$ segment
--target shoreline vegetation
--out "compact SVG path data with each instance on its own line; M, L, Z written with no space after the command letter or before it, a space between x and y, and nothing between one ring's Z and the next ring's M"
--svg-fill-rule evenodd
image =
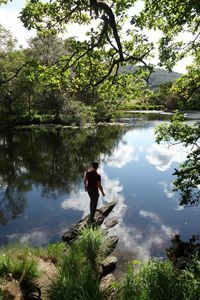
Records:
M95 224L89 225L89 215L84 218L62 236L62 242L47 245L47 247L34 247L27 245L9 245L0 248L0 299L16 299L83 300L167 300L171 299L174 300L196 300L200 299L200 246L198 237L193 236L188 243L181 241L178 235L172 239L173 246L166 250L167 255L166 259L153 258L146 262L135 260L129 263L127 272L120 279L116 280L112 272L115 270L117 263L117 258L110 255L117 244L118 236L108 236L108 229L116 225L116 222L112 222L112 218L105 222L106 229L101 229L100 226L115 206L116 202L111 202L95 212Z
M88 123L92 125L102 123L112 122L116 120L121 116L127 112L132 111L153 111L160 112L164 110L164 106L160 105L142 105L138 104L138 105L127 103L127 104L120 106L116 111L114 115L106 116L100 118L94 115L96 114L91 114L89 119L85 116L79 116L77 115L70 119L64 115L56 116L58 115L45 113L43 114L33 111L31 113L17 114L13 114L5 115L7 114L0 115L0 122L1 126L5 127L33 125L46 125L51 124L53 125L72 126L82 127L87 126Z
M30 128L38 128L38 126L43 126L51 128L51 127L60 128L84 128L97 126L108 125L126 125L126 123L119 121L124 117L131 114L137 114L135 115L144 114L154 114L158 115L158 114L171 116L175 113L174 111L164 110L162 106L148 106L148 107L140 105L132 105L128 106L125 106L116 113L116 115L111 118L104 118L96 120L92 119L88 120L80 121L75 120L70 122L66 121L64 117L56 118L55 115L45 114L41 115L36 113L32 113L32 115L23 114L21 115L16 115L0 116L0 125L2 129L13 128L23 128L21 129ZM187 111L179 111L187 117ZM197 110L191 110L188 112L200 112Z
M0 249L0 299L57 299L62 300L67 299L88 300L92 299L97 300L103 299L124 300L157 300L180 299L185 300L200 299L200 259L195 255L184 268L177 268L169 259L159 260L152 259L148 262L132 261L129 264L127 273L118 281L113 280L111 275L110 280L105 290L100 284L101 276L99 273L98 264L105 257L105 253L109 247L105 242L105 234L101 229L86 227L81 232L77 239L68 247L63 243L50 244L45 248L36 248L26 245L14 245L6 246Z
M127 114L137 114L135 115L144 114L157 114L168 115L170 116L174 114L174 111L166 111L161 109L157 109L152 107L147 109L143 109L135 107L129 108L127 107L126 109L120 110L118 114L114 117L109 119L104 118L94 121L95 120L85 121L80 123L75 121L70 123L61 118L56 120L54 115L41 115L33 114L30 118L25 115L18 116L12 115L3 118L2 119L0 115L0 124L2 129L13 128L36 128L39 126L62 128L84 128L97 126L108 125L126 125L125 123L120 121L122 118L127 116ZM183 114L188 111L182 111ZM195 110L189 112L197 112Z

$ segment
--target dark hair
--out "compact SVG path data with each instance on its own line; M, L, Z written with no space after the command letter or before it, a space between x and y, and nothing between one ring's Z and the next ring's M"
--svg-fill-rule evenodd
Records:
M99 164L98 162L93 162L92 165L93 168L96 169L98 168Z

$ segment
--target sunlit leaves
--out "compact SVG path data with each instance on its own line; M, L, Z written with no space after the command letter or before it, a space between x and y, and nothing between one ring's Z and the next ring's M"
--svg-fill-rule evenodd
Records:
M149 0L145 1L145 7L139 16L134 16L131 22L142 28L157 29L161 30L164 35L160 40L160 64L166 66L170 71L174 65L175 65L177 61L189 54L194 55L198 50L200 46L200 37L199 33L200 27L200 2L192 0L160 0L162 1ZM186 40L185 36L188 37Z
M158 143L165 141L172 144L181 143L186 147L189 147L189 153L185 161L180 165L179 169L176 169L174 175L177 176L174 182L174 188L180 192L180 205L195 205L199 204L200 200L200 137L200 124L198 123L191 125L183 123L183 116L179 115L174 117L173 121L169 124L162 124L156 128L156 139Z

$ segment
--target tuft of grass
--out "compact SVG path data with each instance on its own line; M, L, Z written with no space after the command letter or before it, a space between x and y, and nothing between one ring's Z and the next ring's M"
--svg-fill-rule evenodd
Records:
M75 300L73 299L80 300L87 300L91 299L96 300L103 300L103 295L99 288L99 281L98 277L95 273L94 270L90 264L88 264L87 260L83 253L82 254L81 249L77 244L71 245L71 247L60 268L58 277L53 281L49 291L50 299L55 300L59 299L60 300Z
M70 247L67 255L60 266L59 274L57 278L52 282L50 289L50 299L69 300L87 300L91 299L96 300L103 300L103 295L99 287L99 278L97 270L97 265L100 259L103 258L107 250L107 245L106 241L105 234L102 230L95 228L87 227L81 230L80 234L74 243Z
M60 242L56 243L50 244L45 248L41 247L37 248L33 248L33 253L37 256L43 259L44 260L50 260L55 264L60 264L62 261L65 255L64 251L66 246L63 242Z
M179 274L170 261L151 261L147 263L141 264L139 270L133 267L133 265L129 265L129 269L122 284L118 287L119 295L119 299L124 300L166 300L170 299L177 300L181 299L184 300L200 299L200 261L196 259L192 263L188 268L180 273Z
M0 277L12 276L12 278L17 279L22 284L29 283L33 281L34 279L38 278L40 274L39 274L36 261L32 258L32 252L31 252L29 247L27 246L22 246L17 245L9 247L4 247L0 249Z
M106 240L106 237L104 231L98 228L86 227L82 229L76 241L76 245L78 246L80 250L86 258L88 262L89 263L90 263L92 267L95 267L99 261L103 259L108 251L109 246Z

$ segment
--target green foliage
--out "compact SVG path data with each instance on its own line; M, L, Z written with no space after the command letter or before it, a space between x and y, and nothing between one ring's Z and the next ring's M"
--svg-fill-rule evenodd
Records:
M178 114L174 116L173 121L169 124L162 124L157 127L155 131L156 136L156 140L159 144L162 140L168 142L172 144L175 143L182 143L186 147L190 147L190 152L187 156L186 160L180 165L179 169L175 171L174 175L177 175L177 178L174 182L174 189L180 191L180 205L186 205L190 204L193 205L197 205L200 200L200 193L199 189L200 181L200 167L199 163L200 159L200 148L199 144L200 134L200 124L198 123L191 125L182 122L184 120L183 116Z
M60 116L61 121L63 124L67 124L69 125L73 124L79 126L83 126L89 124L89 125L93 124L94 120L94 114L93 109L89 105L87 106L83 103L79 101L73 100L69 100L63 107Z
M71 300L75 299L80 300L85 300L92 299L97 300L104 299L99 287L99 280L96 268L98 260L104 253L103 249L106 249L105 236L100 229L93 229L89 227L83 229L80 233L80 235L74 243L68 249L67 255L64 259L60 268L58 277L53 281L50 290L50 299L67 299Z
M195 257L195 259L200 259L200 242L199 244L200 237L197 235L192 235L192 237L187 241L182 241L179 234L174 234L176 235L172 236L171 241L172 245L169 248L165 249L168 259L173 263L174 267L178 270L182 270L186 268L186 266L189 266L193 258Z
M193 259L191 265L187 267L183 272L177 273L172 264L168 261L152 261L142 264L137 270L134 265L130 264L128 272L125 277L125 278L120 287L119 290L120 299L127 300L155 300L160 299L165 300L171 299L176 300L183 299L181 300L199 299L200 294L199 290L200 282L200 263L198 259Z
M160 40L159 46L160 54L160 64L166 66L170 71L177 61L189 54L194 55L198 52L199 46L199 41L198 37L199 33L199 20L200 6L198 1L189 0L185 2L181 0L168 0L167 2L164 0L159 1L150 0L146 0L144 8L138 17L134 16L132 22L142 28L146 27L150 29L158 29L162 31L163 35ZM183 41L184 34L180 34L188 31L192 36L191 41Z
M58 299L63 300L67 299L72 300L76 299L79 300L86 300L90 299L99 300L103 300L103 296L99 289L99 283L90 265L84 264L82 256L78 252L77 250L72 250L67 256L64 260L57 279L52 284L50 291L50 298L56 300Z
M9 247L5 247L0 250L0 277L5 277L9 275L9 274L15 279L19 280L21 284L27 284L31 283L34 279L39 277L39 273L37 267L36 261L32 258L32 254L29 248L25 246L19 246L11 247L13 246Z
M183 297L182 299L192 300L193 299L199 299L200 297L200 263L199 258L194 258L190 265L181 273L180 278L180 284L183 295Z
M44 260L50 260L55 264L60 264L62 261L65 255L64 251L66 247L64 243L60 242L57 243L49 244L48 245L46 248L39 247L41 248L33 248L32 250L35 256L40 257Z
M177 277L172 265L170 262L164 262L152 261L141 265L139 270L135 269L135 266L131 264L129 265L129 269L121 288L121 299L126 300L133 300L131 299L138 300L155 300L160 299L164 300L173 299L178 299L176 289L176 283Z
M77 243L80 248L81 251L86 258L91 267L94 268L96 267L98 262L104 258L105 258L106 254L108 251L109 246L106 242L105 233L100 229L94 228L84 228L81 232L78 238Z

